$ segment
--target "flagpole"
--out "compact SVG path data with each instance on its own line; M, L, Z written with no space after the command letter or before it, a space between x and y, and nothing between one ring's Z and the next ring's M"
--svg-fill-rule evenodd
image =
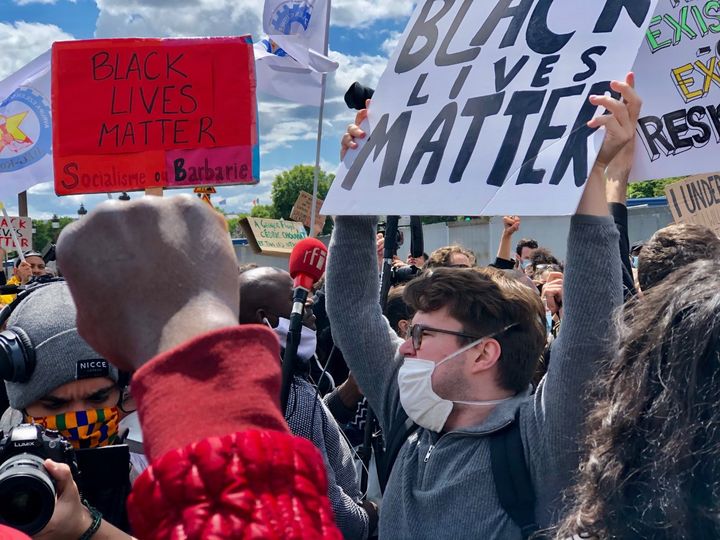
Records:
M318 130L316 150L316 155L313 188L311 212L310 235L312 237L316 236L315 233L316 211L318 195L319 174L320 170L321 148L321 144L323 129L323 121L326 86L326 80L327 76L324 72L322 75L321 90L320 106L318 124ZM329 50L329 29L331 9L331 0L328 0L326 13L324 53L327 57Z

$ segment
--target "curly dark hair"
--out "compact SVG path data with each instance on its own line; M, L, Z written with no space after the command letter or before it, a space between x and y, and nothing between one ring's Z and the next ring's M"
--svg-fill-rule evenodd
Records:
M609 361L605 372L594 381L599 398L588 420L587 454L578 482L569 499L573 507L555 537L563 540L578 534L583 538L606 539L702 540L720 537L720 261L696 261L674 272L640 300L633 300L623 313L620 326L621 344L619 353Z
M673 224L656 232L651 239L646 242L639 253L638 270L638 279L641 289L646 292L674 271L697 260L708 259L720 260L720 238L709 228L696 224Z

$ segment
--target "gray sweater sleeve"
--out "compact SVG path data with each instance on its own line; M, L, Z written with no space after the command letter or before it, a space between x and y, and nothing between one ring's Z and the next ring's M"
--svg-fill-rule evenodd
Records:
M533 449L532 456L535 468L549 492L557 494L568 487L579 464L579 449L584 421L589 409L587 385L598 372L601 361L606 357L614 343L613 313L622 303L622 281L620 267L616 262L619 256L619 243L618 232L611 217L573 216L568 241L566 272L564 277L563 300L564 313L560 332L553 344L548 372L540 384L534 398L533 413L525 427L533 431L531 438L541 442L541 447Z
M310 440L321 452L326 469L328 484L328 495L337 525L346 540L366 540L369 535L369 517L366 511L360 504L361 494L351 448L343 438L340 429L322 402L315 395L315 391L308 383L299 381L297 377L291 388L288 410L290 414L286 419L293 434Z
M372 408L386 432L402 412L400 403L397 377L400 361L396 354L402 340L396 335L383 315L379 303L379 284L375 238L376 217L337 217L330 245L326 274L326 307L332 330L333 338Z

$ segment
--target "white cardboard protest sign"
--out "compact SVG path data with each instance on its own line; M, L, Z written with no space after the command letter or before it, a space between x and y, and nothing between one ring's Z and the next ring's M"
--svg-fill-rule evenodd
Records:
M718 171L720 164L720 63L720 2L705 0L661 0L649 25L635 63L636 87L643 100L643 108L638 127L636 159L630 179L637 181Z
M22 251L32 250L32 220L27 217L10 217L9 220L4 217L0 216L0 249L7 251L17 251L17 248L13 240L12 235L11 228L15 229L20 245Z
M380 81L369 112L368 139L360 150L348 152L323 206L323 214L478 215L564 215L575 210L604 134L587 128L586 123L600 111L588 103L588 95L606 92L612 79L625 78L657 0L558 0L420 1Z

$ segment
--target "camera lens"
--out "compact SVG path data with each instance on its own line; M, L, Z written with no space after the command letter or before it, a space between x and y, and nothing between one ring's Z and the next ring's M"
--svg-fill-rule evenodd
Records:
M42 530L48 523L54 511L56 499L56 494L53 482L43 465L43 460L35 455L25 453L12 457L0 466L0 524L6 525L21 531L31 536Z

